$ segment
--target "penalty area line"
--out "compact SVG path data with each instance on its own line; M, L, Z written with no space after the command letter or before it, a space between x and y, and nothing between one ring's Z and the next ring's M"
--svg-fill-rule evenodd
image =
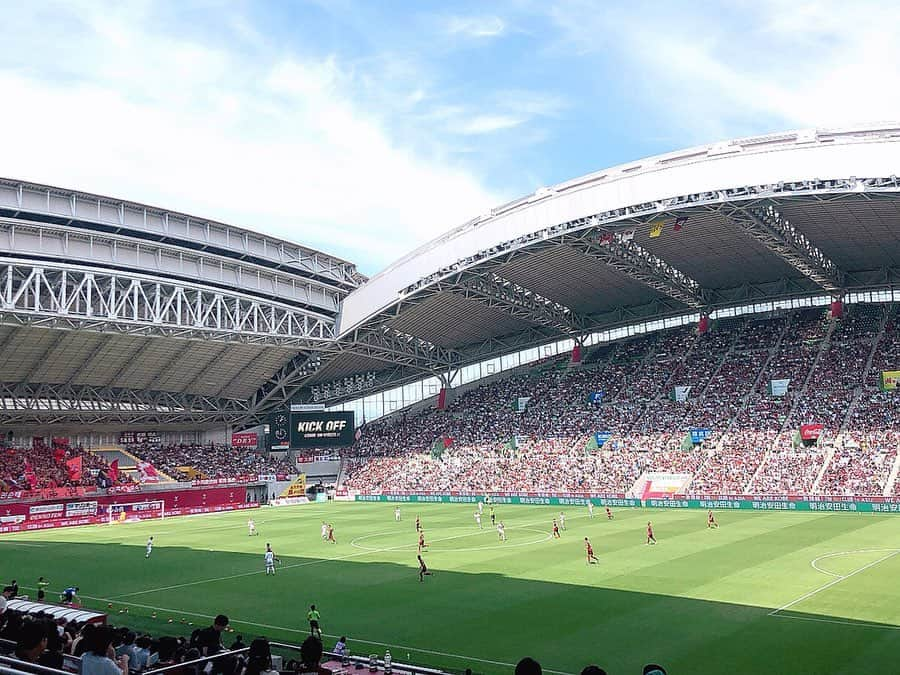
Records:
M817 588L782 606L775 609L768 613L768 616L774 616L805 600L842 582L884 561L897 555L900 551L895 551L891 553L863 566L844 576L840 576Z

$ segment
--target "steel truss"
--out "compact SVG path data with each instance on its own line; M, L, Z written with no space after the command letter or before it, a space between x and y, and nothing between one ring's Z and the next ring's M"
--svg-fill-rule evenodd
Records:
M568 237L587 229L599 227L618 230L664 218L676 218L686 210L695 208L719 210L724 204L737 203L748 206L798 200L828 202L844 199L876 199L886 196L895 198L900 189L900 178L893 176L877 178L851 178L821 179L748 185L708 192L693 193L621 207L560 223L522 235L514 239L498 243L452 263L414 282L401 291L401 296L406 297L442 279L489 261L504 257L513 251L527 248L531 249L542 242L559 243ZM502 207L491 212L496 215L513 209ZM478 225L484 219L477 219L466 226Z
M212 425L216 424L231 425L247 415L249 406L247 402L194 395L103 387L19 383L15 384L0 383L0 421L5 425L55 424L59 423L84 424Z
M186 243L188 249L217 251L222 255L241 260L255 259L265 264L278 266L295 274L310 275L336 283L351 291L366 281L353 264L318 251L234 226L112 198L60 188L0 178L0 215L46 223L64 224L93 232L99 223L107 230L133 233L136 237L159 241Z
M242 294L117 271L104 271L61 264L41 264L0 258L0 323L133 334L285 346L311 347L324 346L336 337L333 318L280 303Z
M449 290L466 298L475 300L489 307L498 309L524 321L554 328L565 334L578 335L585 331L588 321L565 305L542 296L531 290L502 277L494 272L489 271L484 273L474 272L464 278L460 277L438 282L435 286L434 291Z
M775 254L825 290L834 293L840 293L843 287L845 275L841 269L786 219L782 215L774 204L764 204L749 206L730 204L721 206L718 211L732 222Z
M702 309L709 304L709 299L699 283L664 260L646 250L633 241L609 232L590 231L587 236L569 241L568 245L620 272L624 275L640 282L667 296L677 300L694 309Z

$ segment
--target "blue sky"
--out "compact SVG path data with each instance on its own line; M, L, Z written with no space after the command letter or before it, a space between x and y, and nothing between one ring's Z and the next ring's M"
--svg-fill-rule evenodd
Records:
M900 42L896 38L900 6L892 2L608 2L508 0L499 2L227 1L102 3L79 0L4 4L5 22L0 27L0 119L3 136L0 175L124 197L264 231L343 255L370 275L419 244L503 202L547 185L632 159L702 143L793 128L834 126L900 118Z

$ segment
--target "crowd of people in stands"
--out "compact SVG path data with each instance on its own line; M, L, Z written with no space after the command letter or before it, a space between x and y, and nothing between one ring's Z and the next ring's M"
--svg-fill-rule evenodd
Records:
M629 492L643 472L691 473L690 493L880 495L889 487L900 444L900 398L877 390L879 372L900 368L900 317L891 305L858 305L836 319L819 307L768 317L733 318L719 321L703 336L686 328L639 336L623 343L604 345L588 353L580 368L552 362L475 386L458 394L445 410L430 409L371 422L347 456L344 487L361 490L469 490ZM799 441L799 428L806 424L823 425L817 442ZM708 430L708 437L698 447L685 440L691 428ZM600 449L591 445L591 436L598 431L609 437ZM517 412L514 403L518 397L530 397L523 412ZM672 396L676 387L689 387L685 401ZM773 391L773 380L788 380L785 392ZM600 401L588 401L591 393L601 392ZM447 449L432 453L439 439Z
M251 450L218 444L180 444L178 445L151 445L131 446L126 449L175 480L189 480L198 474L204 478L232 478L263 474L289 475L297 472L291 462Z
M102 458L79 447L70 446L62 443L54 443L47 445L41 440L35 440L31 446L26 448L0 443L0 492L95 486L107 487L113 483L126 483L131 481L123 472L114 480L110 477L109 466Z
M228 641L229 619L225 614L217 615L209 628L194 630L189 638L172 636L155 637L136 633L124 627L56 619L45 613L25 613L9 610L0 613L0 638L15 646L10 649L0 644L0 650L20 662L23 669L33 666L76 672L80 675L129 675L182 665L171 672L181 675L278 675L282 674L329 675L334 671L329 665L341 670L350 663L346 637L340 637L327 653L320 635L313 634L306 638L289 659L278 662L274 659L272 646L266 638L259 637L246 644L241 634ZM542 675L542 668L534 658L524 657L515 666L515 675ZM666 675L665 667L649 663L642 670L642 675ZM606 671L596 665L587 665L580 675L606 675ZM220 654L218 659L203 660Z
M0 613L0 638L15 645L11 651L0 644L0 649L23 663L75 672L81 675L127 675L184 664L184 668L172 671L181 675L199 675L204 672L219 675L276 675L280 672L330 674L321 664L325 653L320 637L308 637L280 671L274 670L271 645L265 638L256 638L247 646L240 634L226 642L229 620L225 615L218 615L209 628L194 630L189 638L172 636L155 637L145 634L138 634L125 627L117 628L110 625L54 619L50 614L28 613L9 610ZM217 654L223 654L220 658L198 666L190 663Z

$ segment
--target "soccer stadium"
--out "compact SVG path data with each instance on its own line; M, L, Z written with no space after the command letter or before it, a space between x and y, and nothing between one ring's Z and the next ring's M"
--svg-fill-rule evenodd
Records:
M248 229L113 197L0 178L0 571L7 586L0 609L0 672L46 675L85 670L84 660L114 651L116 672L239 674L248 672L531 673L575 674L594 662L608 672L718 673L825 673L894 672L900 613L893 589L900 561L900 207L900 126L795 131L720 142L629 162L545 188L476 216L368 278L339 256Z

